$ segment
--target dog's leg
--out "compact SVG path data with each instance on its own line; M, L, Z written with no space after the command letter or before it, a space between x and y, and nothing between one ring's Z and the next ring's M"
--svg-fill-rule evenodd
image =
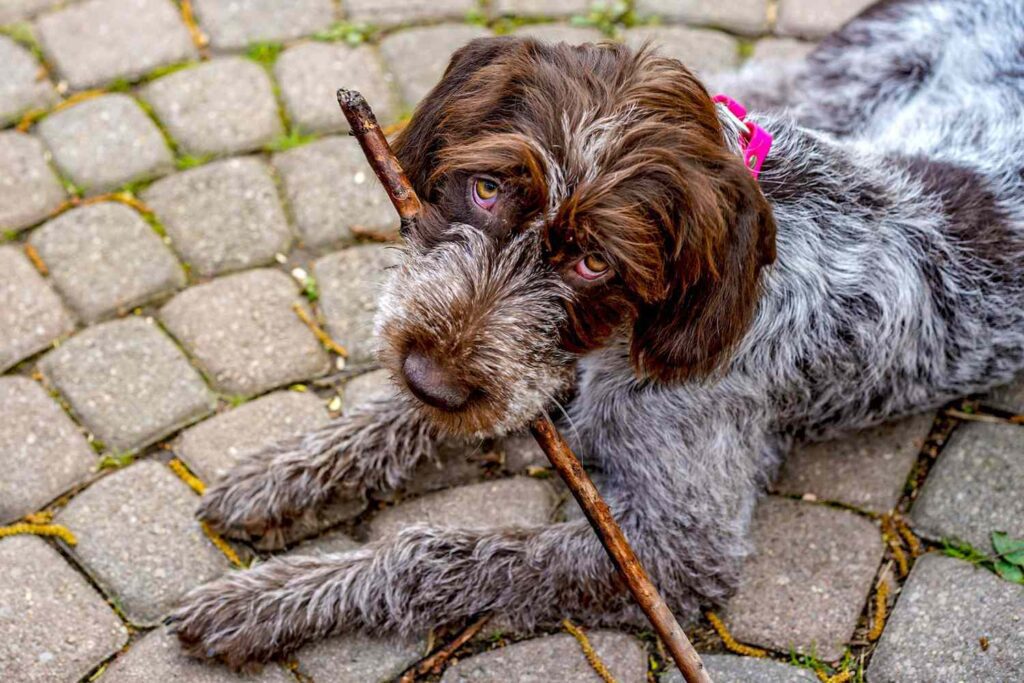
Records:
M420 461L435 454L434 432L418 415L412 406L398 398L369 404L350 415L342 416L319 430L279 443L262 452L241 461L203 496L198 515L220 533L237 538L260 537L265 547L280 545L286 531L299 524L315 530L314 518L317 508L336 496L361 498L371 491L391 490L400 484L406 474Z
M541 528L488 532L414 527L353 552L315 557L279 557L246 572L233 572L192 592L171 619L183 644L196 655L219 658L236 667L251 661L264 661L291 651L306 641L342 631L420 633L434 625L461 620L483 612L501 613L518 626L555 622L568 615L592 624L642 623L642 618L589 525L581 519ZM620 453L624 459L647 460L644 490L632 490L634 483L612 475L605 494L623 530L666 599L680 617L693 617L700 604L722 600L733 588L748 547L745 535L756 494L753 486L738 486L735 480L719 481L715 490L701 490L706 478L728 472L728 464L715 463L715 471L689 473L678 466L662 470L657 454Z

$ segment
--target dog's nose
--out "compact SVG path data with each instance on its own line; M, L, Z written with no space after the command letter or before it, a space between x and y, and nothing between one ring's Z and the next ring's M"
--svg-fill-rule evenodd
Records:
M415 396L427 404L443 410L456 411L466 405L471 393L471 388L455 377L430 357L414 349L406 357L403 363L403 373L409 387Z

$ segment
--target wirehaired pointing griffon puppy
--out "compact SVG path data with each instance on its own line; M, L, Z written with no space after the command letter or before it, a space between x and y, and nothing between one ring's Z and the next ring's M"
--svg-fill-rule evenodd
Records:
M1024 365L1024 7L1018 0L894 0L872 7L829 38L793 73L741 80L727 93L752 109L747 122L716 101L680 62L618 45L550 45L515 37L479 39L462 48L395 144L398 155L427 209L408 235L380 305L377 323L384 363L404 388L400 395L241 462L205 495L199 515L227 536L276 538L333 498L395 490L443 435L497 435L520 429L539 413L569 398L566 432L663 595L682 618L730 596L751 546L747 535L754 506L793 438L820 438L924 409L1011 379ZM502 613L520 628L574 617L596 625L643 621L588 523L581 519L542 527L484 531L416 526L352 552L313 557L279 557L194 590L170 619L189 651L236 665L280 656L308 640L346 631L413 633L487 612ZM774 138L766 159L748 159L751 130Z

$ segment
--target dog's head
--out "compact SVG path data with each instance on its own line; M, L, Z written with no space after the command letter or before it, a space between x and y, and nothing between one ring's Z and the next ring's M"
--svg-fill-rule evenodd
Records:
M582 354L614 342L627 343L637 376L667 382L704 377L718 368L749 323L756 303L760 267L774 259L774 225L770 208L737 154L729 149L712 100L697 79L677 61L615 45L570 47L508 37L477 40L456 52L446 72L396 142L396 151L427 211L406 237L406 257L388 286L378 319L385 363L423 403L428 415L449 432L501 432L523 425L572 382L574 361Z

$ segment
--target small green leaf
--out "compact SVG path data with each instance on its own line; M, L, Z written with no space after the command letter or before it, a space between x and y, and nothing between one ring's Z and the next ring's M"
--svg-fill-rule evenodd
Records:
M1024 584L1024 571L1021 567L1002 560L995 561L995 569L999 576L1008 581L1021 584Z
M1011 538L1008 533L1004 532L994 531L991 536L993 546L997 554L1001 556L1004 561L1015 565L1024 566L1024 538Z

